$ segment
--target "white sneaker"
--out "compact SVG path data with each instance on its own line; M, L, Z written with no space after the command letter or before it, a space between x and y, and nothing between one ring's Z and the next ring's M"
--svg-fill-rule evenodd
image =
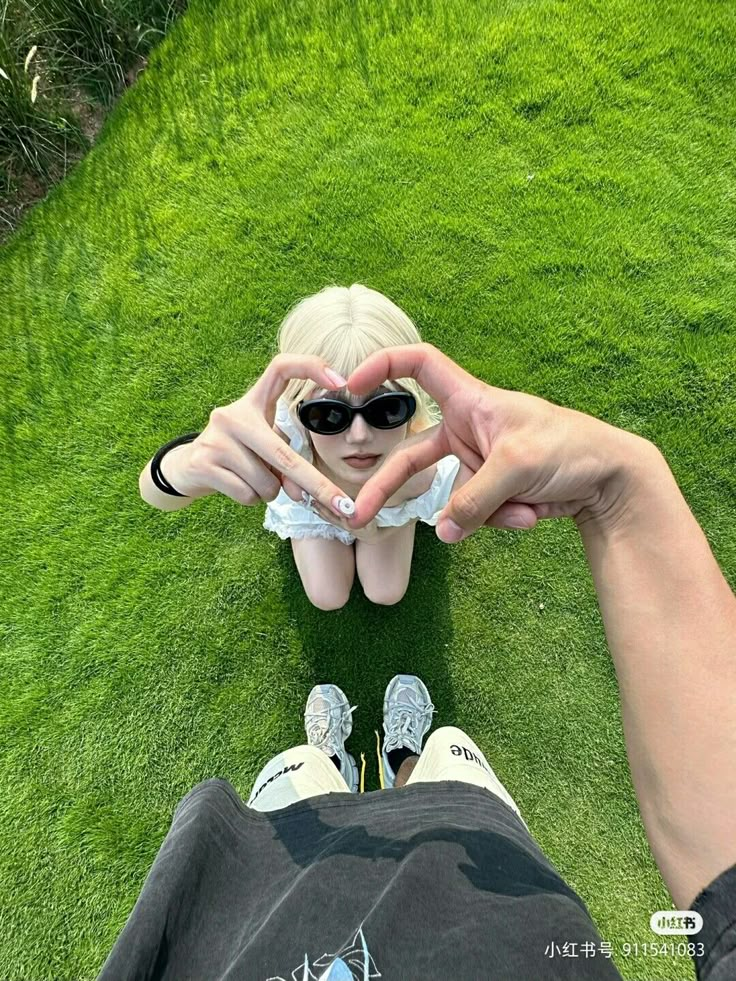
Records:
M352 793L358 790L358 768L354 757L345 750L345 741L352 731L352 713L357 706L350 707L346 696L338 686L331 684L322 684L314 687L308 697L305 713L305 727L308 744L321 750L330 757L337 756L340 761L340 772Z
M392 769L388 759L388 753L398 748L407 747L416 755L420 755L423 740L432 723L432 719L435 709L425 685L417 676L401 674L395 676L387 687L384 699L384 724L385 739L379 759L383 788L394 788L396 775Z

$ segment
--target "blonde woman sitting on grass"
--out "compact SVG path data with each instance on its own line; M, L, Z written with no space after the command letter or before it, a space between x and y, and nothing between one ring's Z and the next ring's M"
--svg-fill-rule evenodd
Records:
M404 596L410 576L416 521L434 526L453 492L468 478L469 470L452 453L413 475L391 495L366 528L351 530L348 520L354 500L361 488L404 441L442 421L436 405L413 378L388 380L367 395L357 397L347 391L346 378L370 355L385 348L423 342L411 319L385 295L357 283L350 287L329 286L297 303L284 318L277 335L279 353L249 392L232 405L214 410L206 430L177 438L161 448L141 473L139 484L144 500L167 511L188 505L192 499L219 490L246 505L267 501L264 528L291 542L296 565L309 600L324 611L338 609L348 601L356 571L368 599L379 604L396 604ZM320 502L303 488L330 487L349 497L342 510L331 510L323 493ZM260 430L264 418L293 452L285 457ZM270 460L265 470L258 457ZM173 504L172 497L185 499Z
M309 379L291 379L277 404L274 430L319 471L330 478L354 500L362 486L378 471L391 452L408 437L429 428L441 419L431 400L413 379L386 382L364 397L350 395L343 381L369 355L383 348L421 342L421 337L408 315L381 293L356 283L351 288L329 287L301 301L288 313L277 334L280 354L316 355L340 375L333 390L317 386ZM348 601L356 570L367 598L379 604L396 604L405 594L410 576L416 521L433 525L450 497L460 466L459 458L451 454L410 478L386 503L367 527L353 532L346 517L339 517L306 494L305 501L295 501L282 489L275 500L268 502L263 527L291 541L295 562L310 601L324 610L338 609Z

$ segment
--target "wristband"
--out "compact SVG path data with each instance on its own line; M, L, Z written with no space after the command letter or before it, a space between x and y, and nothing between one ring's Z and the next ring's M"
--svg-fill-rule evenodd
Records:
M184 497L188 496L177 491L169 481L163 475L160 468L161 461L167 451L179 445L190 442L196 439L200 434L199 432L194 432L176 438L167 443L158 450L151 461L150 468L151 477L155 485L163 492L170 495Z

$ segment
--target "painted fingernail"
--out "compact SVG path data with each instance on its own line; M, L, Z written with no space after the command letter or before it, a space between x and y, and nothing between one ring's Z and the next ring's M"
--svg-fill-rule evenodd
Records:
M337 373L331 369L325 368L325 373L331 380L338 389L347 385L347 380Z
M331 505L334 511L341 516L349 516L355 513L355 503L350 498L341 496L335 496L332 500Z
M305 506L309 506L310 502L310 496L306 491L302 491L302 501Z

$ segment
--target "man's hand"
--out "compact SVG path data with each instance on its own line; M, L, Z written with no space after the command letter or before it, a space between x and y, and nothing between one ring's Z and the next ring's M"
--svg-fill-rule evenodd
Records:
M584 414L524 393L502 390L478 381L428 343L386 349L371 356L349 376L348 388L360 395L389 379L414 378L442 407L442 423L399 444L359 493L350 526L368 522L397 488L415 473L453 452L472 473L453 493L437 524L442 539L451 541L451 519L459 525L463 537L484 525L507 526L511 516L527 518L531 527L540 517L573 516L579 528L594 580L621 694L621 713L634 786L653 854L677 906L686 909L700 891L736 861L736 782L733 775L736 738L736 599L663 456L653 443Z
M401 442L361 489L356 500L356 511L347 524L354 531L370 521L394 492L415 474L451 453L459 457L467 478L451 497L437 523L437 534L444 541L458 541L484 525L500 527L533 527L538 519L571 516L581 525L591 518L614 523L637 461L649 444L646 440L583 413L556 405L534 395L493 387L470 375L434 346L424 343L383 349L367 358L347 379L352 393L365 394L388 379L414 378L439 404L444 419L437 425Z

